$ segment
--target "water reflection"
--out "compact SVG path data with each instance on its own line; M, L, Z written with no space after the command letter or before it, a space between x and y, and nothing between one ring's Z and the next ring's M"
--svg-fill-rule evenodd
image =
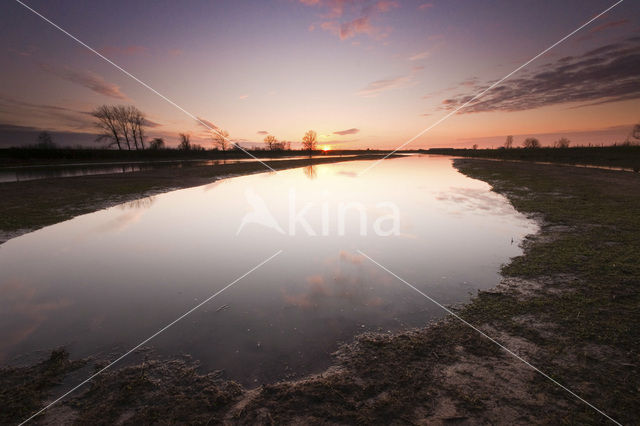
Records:
M314 179L317 177L317 173L314 165L310 165L303 168L305 175L310 179Z
M465 301L471 292L496 285L499 265L521 252L516 243L536 229L534 224L515 211L504 198L491 192L488 184L457 174L446 157L415 157L386 160L361 177L352 178L372 163L361 161L314 166L313 180L304 168L221 180L215 184L167 193L79 217L11 240L0 247L0 316L0 349L5 363L20 354L66 345L75 357L126 351L281 248L284 252L151 342L163 354L191 353L206 368L224 370L227 377L252 385L314 372L326 366L340 341L349 341L356 333L373 330L383 332L421 325L443 313L357 253L359 248L443 304ZM361 235L358 212L347 215L344 236L336 233L339 204L355 201L363 205L370 220L385 213L377 204L382 201L394 202L400 213L400 231L397 236ZM289 232L290 195L293 190L298 214L309 203L305 219L314 230L328 226L328 233ZM257 220L242 222L246 214L259 210L246 194L260 198L272 219L284 232Z
M141 161L125 163L110 162L102 163L80 163L27 166L0 167L0 183L7 182L17 182L53 178L126 173L167 168L181 168L197 166L206 166L257 161L253 158L237 158L239 159L193 160L175 160ZM267 157L261 158L262 161L285 160L321 157L325 158L342 157L338 155L334 156L321 155L323 156L310 156Z

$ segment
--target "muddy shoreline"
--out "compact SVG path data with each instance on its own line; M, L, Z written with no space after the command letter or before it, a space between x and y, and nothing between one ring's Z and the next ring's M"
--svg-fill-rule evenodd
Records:
M421 328L394 334L363 333L334 353L335 364L324 372L299 380L276 383L248 391L233 382L222 380L218 373L199 373L197 362L186 359L145 359L124 367L115 366L35 420L39 423L148 424L152 423L229 424L332 424L336 423L441 424L607 424L610 418L627 425L640 419L637 397L640 386L640 311L640 220L640 176L624 172L463 159L454 162L463 174L489 182L494 190L507 196L517 209L540 220L541 231L525 240L523 253L502 268L503 279L494 289L480 292L468 303L455 309L458 315L602 411L598 412L452 316ZM2 370L0 402L4 408L0 423L21 421L68 386L62 378L84 367L99 368L95 360L71 361L63 349L35 366Z

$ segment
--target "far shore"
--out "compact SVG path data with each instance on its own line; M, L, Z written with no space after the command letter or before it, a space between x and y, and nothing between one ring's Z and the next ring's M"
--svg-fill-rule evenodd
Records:
M133 200L174 190L204 185L224 178L272 171L265 164L275 170L280 170L346 161L371 160L382 158L379 154L361 154L360 155L339 157L334 156L291 159L265 160L264 164L258 161L213 165L198 165L180 168L167 168L125 173L42 179L20 182L0 183L0 244L16 237L43 227L67 220L79 215L89 213Z

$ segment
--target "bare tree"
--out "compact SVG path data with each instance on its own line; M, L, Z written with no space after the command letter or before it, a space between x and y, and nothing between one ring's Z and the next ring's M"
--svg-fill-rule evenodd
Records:
M524 142L523 143L523 147L526 148L538 148L541 146L539 140L536 138L526 138Z
M145 149L144 141L145 133L144 128L147 124L145 114L134 106L129 107L129 113L131 122L131 126L134 140L137 148L137 142L139 141L142 149Z
M278 141L277 140L274 136L270 135L269 135L264 138L264 142L266 143L269 150L274 150L276 145Z
M52 137L50 133L46 131L41 131L43 132L40 132L37 138L38 143L37 141L36 147L40 149L55 149L56 147L55 143L53 141Z
M570 140L567 138L563 137L558 140L554 142L554 147L557 148L568 148L570 144Z
M223 151L227 150L229 146L229 134L226 130L220 129L212 130L212 138L214 145Z
M179 150L182 150L186 151L191 150L190 134L180 133L179 135L180 141L178 147Z
M632 130L632 137L637 140L640 140L640 123L639 123L635 125Z
M157 150L159 149L163 149L165 145L164 140L161 138L155 138L150 142L149 147L149 149Z
M506 138L506 140L504 146L506 149L510 149L513 147L513 143L514 139L512 135L508 135Z
M311 130L310 130L305 133L305 134L302 140L302 146L303 150L312 151L316 149L317 143L317 135L315 131Z
M102 132L97 139L99 141L106 139L111 140L111 144L115 144L119 150L122 150L121 141L120 126L116 116L117 115L114 107L106 105L102 105L94 110L91 115L97 119L96 125Z
M132 130L131 132L132 125L131 127L130 111L129 107L122 105L118 105L112 107L119 132L123 136L125 141L127 145L128 150L131 150L131 144L133 137Z

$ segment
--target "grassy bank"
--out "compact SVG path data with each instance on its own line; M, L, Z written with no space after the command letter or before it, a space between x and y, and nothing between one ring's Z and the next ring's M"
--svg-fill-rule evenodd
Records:
M154 194L206 184L226 176L265 172L271 171L263 164L258 162L243 163L208 166L194 166L178 168L166 168L128 173L59 178L41 179L31 181L0 183L0 244L8 239L39 228L66 220L76 216ZM271 167L277 170L344 161L362 160L379 158L373 155L360 155L355 157L335 158L285 159L265 162Z
M529 161L587 165L618 168L640 171L640 146L608 146L602 147L537 148L533 149L516 148L512 149L468 149L436 148L425 151L426 153L452 156L476 158L488 158L502 160Z
M56 407L44 418L106 423L183 422L197 424L353 423L421 424L427 423L516 424L608 424L608 419L451 316L430 326L397 334L363 334L337 352L335 366L321 374L294 382L282 382L247 391L212 374L203 375L190 365L175 365L176 361L153 361L104 373L91 384ZM458 311L459 315L618 421L627 424L637 423L640 413L637 402L640 385L640 216L640 176L631 173L538 164L456 159L456 167L469 176L489 182L495 190L507 196L517 209L540 219L541 231L526 241L524 254L503 267L504 280L493 290L481 293ZM6 377L16 377L9 369L0 374L4 390ZM6 392L0 406L8 406ZM53 389L50 382L45 382L46 391Z

